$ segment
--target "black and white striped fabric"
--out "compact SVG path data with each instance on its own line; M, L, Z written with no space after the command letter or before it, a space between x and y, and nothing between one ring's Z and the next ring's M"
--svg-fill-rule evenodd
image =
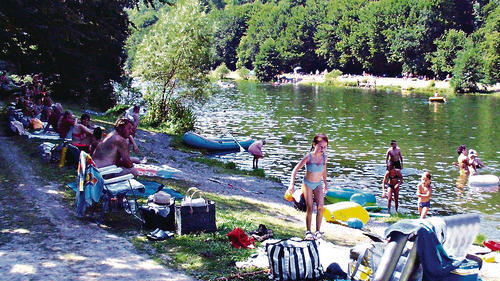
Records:
M293 280L319 280L323 274L323 269L319 260L319 255L317 245L315 241L292 239L285 239L274 243L270 243L266 245L266 250L273 279L282 281Z

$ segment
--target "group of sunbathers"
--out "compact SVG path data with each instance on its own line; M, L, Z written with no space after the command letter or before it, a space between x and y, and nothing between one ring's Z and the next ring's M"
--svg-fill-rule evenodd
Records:
M63 111L61 104L53 102L48 91L45 88L41 74L36 74L32 76L32 82L23 84L18 86L16 93L11 96L14 97L13 104L21 120L20 122L25 129L30 128L47 132L52 130L58 134L60 138L66 139L71 139L72 144L78 148L91 154L97 167L112 165L124 168L122 174L129 173L137 175L136 171L133 167L133 163L145 163L147 158L141 159L129 156L129 146L133 147L134 151L138 153L138 148L135 142L134 137L140 120L139 116L140 106L135 106L126 112L125 115L117 120L114 127L114 131L106 135L103 128L96 126L92 126L90 122L91 118L89 114L82 114L80 120L74 117L71 111ZM2 81L2 85L7 83L8 78L5 73L1 73Z

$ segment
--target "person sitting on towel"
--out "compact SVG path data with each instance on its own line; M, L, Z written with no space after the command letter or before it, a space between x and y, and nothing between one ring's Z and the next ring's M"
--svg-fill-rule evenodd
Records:
M107 135L96 147L92 157L97 167L99 168L111 165L115 165L124 169L120 174L126 174L131 173L136 176L138 175L137 171L134 167L133 162L129 154L127 139L129 138L133 128L133 124L128 118L119 118L115 124L115 130Z

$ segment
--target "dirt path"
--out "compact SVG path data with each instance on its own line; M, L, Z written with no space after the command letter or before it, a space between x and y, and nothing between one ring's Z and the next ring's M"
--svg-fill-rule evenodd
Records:
M2 195L0 202L0 279L9 280L195 280L185 275L172 271L137 253L133 245L124 238L109 233L93 224L87 224L74 217L74 210L69 210L61 201L62 195L55 184L40 185L44 180L31 169L30 162L37 160L29 159L20 151L11 138L0 137L0 156L2 163L0 187ZM9 173L15 173L15 177L9 176Z

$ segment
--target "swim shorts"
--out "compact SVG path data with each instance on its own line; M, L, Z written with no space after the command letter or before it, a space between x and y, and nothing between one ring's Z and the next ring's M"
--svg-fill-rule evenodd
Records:
M391 163L394 167L394 168L398 169L402 169L401 167L401 163L398 159L398 161L391 161Z
M430 208L430 201L426 201L428 202L420 202L419 205L420 208L424 208L425 207Z

